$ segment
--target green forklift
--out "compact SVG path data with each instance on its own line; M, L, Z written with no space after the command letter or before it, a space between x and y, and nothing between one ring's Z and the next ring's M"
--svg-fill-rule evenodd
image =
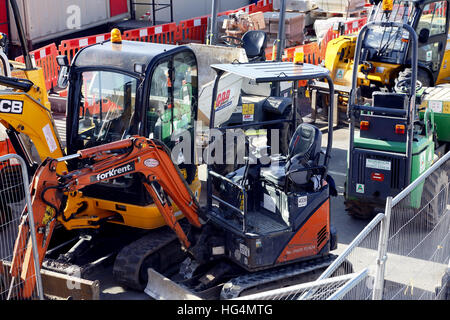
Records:
M347 177L344 194L346 209L351 216L363 219L371 218L376 212L384 212L386 197L396 195L429 168L438 157L448 151L450 139L448 133L450 121L450 114L434 112L426 103L420 104L427 90L418 79L418 36L410 25L391 21L379 22L374 21L367 24L362 28L358 36L355 54L354 66L359 66L360 57L365 51L365 38L371 28L386 27L399 30L408 41L409 45L407 62L411 67L410 77L401 79L390 92L374 91L370 104L361 98L361 91L357 89L357 67L353 68L352 87L348 110L350 129ZM434 226L445 211L448 200L448 192L439 192L449 184L448 167L438 171L430 176L432 183L420 184L411 194L408 209L416 210L424 203L428 203L426 216L427 224Z

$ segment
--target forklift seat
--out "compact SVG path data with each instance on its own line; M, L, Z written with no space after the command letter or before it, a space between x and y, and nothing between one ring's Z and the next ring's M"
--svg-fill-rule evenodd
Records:
M309 182L310 172L307 168L317 165L320 157L322 136L321 132L316 126L302 122L297 128L289 144L289 152L287 158L282 159L278 159L269 166L261 168L261 175L265 180L282 188L285 186L286 178L288 179L298 186L306 184ZM296 170L300 170L302 171L292 172Z

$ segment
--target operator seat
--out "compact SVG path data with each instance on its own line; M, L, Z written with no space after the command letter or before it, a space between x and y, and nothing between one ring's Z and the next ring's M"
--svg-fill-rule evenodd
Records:
M245 33L242 37L242 46L244 49L248 58L249 62L261 61L265 61L265 51L267 43L267 35L264 31L260 30L250 30Z
M311 176L311 172L308 168L313 167L318 165L321 151L322 133L316 126L302 122L297 128L293 136L290 141L287 157L272 158L272 162L270 166L261 168L261 177L268 182L280 188L284 188L288 180L298 186L305 185L309 183Z

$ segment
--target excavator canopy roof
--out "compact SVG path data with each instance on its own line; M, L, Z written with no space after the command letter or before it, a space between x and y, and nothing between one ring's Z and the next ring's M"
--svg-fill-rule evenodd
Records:
M329 73L328 69L318 66L306 63L302 64L295 64L291 62L263 62L259 63L242 63L220 64L214 64L210 66L216 70L220 70L238 75L251 80L256 83L273 82L290 81L303 80L318 79L326 77Z
M136 64L145 66L141 71L145 71L153 59L154 58L160 55L167 55L171 51L181 47L180 46L132 41L124 41L120 44L111 43L110 41L104 42L89 46L79 51L75 57L72 65L76 67L91 67L114 68L121 69L128 72L134 72Z

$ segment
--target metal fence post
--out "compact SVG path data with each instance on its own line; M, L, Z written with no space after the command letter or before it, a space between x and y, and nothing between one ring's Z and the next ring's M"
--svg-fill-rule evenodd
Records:
M0 299L24 299L19 295L15 295L22 284L21 281L26 281L29 279L22 279L20 274L16 277L12 277L10 273L12 268L13 254L16 245L19 246L18 250L27 250L31 240L31 253L34 265L36 286L30 298L44 300L43 287L41 277L37 243L36 238L36 226L33 218L33 214L27 166L24 160L16 154L8 154L0 157L0 198L2 210L0 211L0 215L4 215L4 220L0 226L0 276L4 276L0 285ZM27 237L22 244L17 244L17 234L18 228L26 219L29 229ZM20 248L23 244L26 248ZM9 207L9 210L3 209Z
M372 300L382 300L383 295L384 283L385 270L387 257L387 249L389 232L390 222L392 207L392 197L388 197L386 201L385 216L381 222L380 229L380 234L378 248L378 255L377 259L376 272L374 284L372 295Z
M40 300L44 300L43 286L40 272L40 268L38 250L37 246L36 233L35 223L33 215L32 203L31 200L28 174L25 161L18 155L12 156L19 161L21 167L22 173L22 177L24 185L25 192L25 196L27 207L27 213L30 231L31 239L36 278L36 287L38 295Z

